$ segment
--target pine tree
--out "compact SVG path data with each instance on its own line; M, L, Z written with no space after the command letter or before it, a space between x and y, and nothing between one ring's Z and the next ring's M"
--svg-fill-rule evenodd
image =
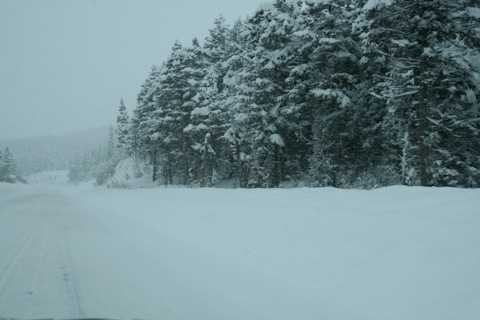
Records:
M115 156L115 137L114 130L112 126L110 126L109 130L109 134L107 142L106 151L106 158L109 159L109 160L114 158Z
M0 182L15 183L17 180L16 166L16 162L8 147L6 147L4 151L3 156L0 153Z
M4 170L4 163L3 154L1 150L0 151L0 182L4 182L5 173L4 172L5 168Z
M309 9L316 21L310 28L315 35L316 43L309 54L311 66L315 71L310 74L309 85L310 89L309 96L312 113L312 143L313 149L310 166L311 177L314 184L323 185L340 186L345 182L348 167L354 165L349 157L354 153L358 143L357 136L350 133L351 127L348 122L354 110L354 100L358 95L357 89L358 81L358 48L355 42L351 37L351 27L349 7L341 3L318 3Z
M115 131L117 139L117 147L124 152L129 155L131 155L130 140L129 133L130 135L130 125L131 127L130 119L127 112L126 108L124 104L123 98L121 98L118 112L117 121L117 126Z
M178 177L180 183L187 185L195 182L198 168L194 165L195 159L194 141L192 141L192 132L200 128L194 127L191 121L191 112L199 106L202 98L199 92L200 83L204 77L203 58L203 53L198 41L194 39L191 47L184 48L178 41L174 44L171 55L166 61L158 78L161 88L158 95L156 109L151 113L150 128L155 128L151 137L155 139L161 155L164 182L168 184L173 183L174 177Z
M202 69L201 73L203 77L199 84L197 95L197 107L192 110L189 125L187 129L196 152L193 165L197 167L198 179L201 186L211 186L219 176L223 178L230 178L232 174L229 147L223 136L228 127L229 119L229 113L225 101L228 96L224 82L227 70L227 62L236 51L232 32L226 23L224 18L220 17L214 21L215 27L209 31L209 35L206 39L202 55L198 58L201 63L198 67ZM238 23L235 28L240 28Z
M283 120L279 113L280 103L278 97L282 94L285 75L285 69L282 63L281 49L288 40L284 33L278 30L285 21L276 21L283 19L276 10L260 10L246 23L245 38L247 50L240 54L238 58L232 61L233 66L228 77L228 83L232 97L229 101L232 113L230 126L226 136L236 150L236 160L241 187L277 187L282 180L281 157L284 144L281 132Z
M417 1L396 1L392 5L368 12L371 23L364 39L366 50L375 60L382 62L387 69L384 76L378 75L375 87L371 94L385 100L386 106L403 127L398 137L408 137L404 144L411 145L410 152L411 166L409 181L425 186L430 185L460 185L465 186L478 184L478 177L472 168L478 167L476 156L469 151L479 147L476 142L479 139L463 139L459 137L470 136L477 137L479 133L478 116L472 116L472 104L478 94L477 79L478 69L467 57L478 56L478 38L474 31L478 26L478 21L468 16L467 1L457 1L453 2L441 0ZM397 145L401 146L403 142L397 141Z
M68 177L70 182L74 183L78 183L87 180L89 176L89 172L91 172L90 165L86 154L82 155L77 154L71 161L69 166L69 170Z
M163 67L152 66L149 76L144 83L137 98L137 105L134 111L134 115L131 122L130 135L130 149L134 156L142 160L148 161L153 167L152 181L156 181L159 177L158 175L159 161L159 151L160 147L159 142L163 140L160 130L161 120L158 118L162 116L162 108L159 108L159 97L161 90L160 75L161 77Z
M106 143L104 148L99 149L99 151L92 154L92 167L87 170L89 171L93 171L92 174L95 178L98 185L102 185L106 183L113 175L115 171L115 168L119 161L115 148L115 139L114 130L112 126L111 126L109 131L109 135Z

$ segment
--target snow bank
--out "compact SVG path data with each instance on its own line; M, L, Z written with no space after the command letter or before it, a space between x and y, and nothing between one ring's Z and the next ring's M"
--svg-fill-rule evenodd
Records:
M24 185L19 183L13 184L2 182L0 182L0 201L3 201L11 199L20 197L32 193L33 187L28 185ZM0 213L2 213L2 208L0 205Z
M136 161L132 158L128 158L119 162L116 167L113 177L109 179L107 183L107 187L112 188L134 188L149 187L157 185L152 182L152 171L150 166Z
M60 170L56 171L47 171L33 174L25 177L28 184L37 185L66 185L69 183L68 174L69 170Z

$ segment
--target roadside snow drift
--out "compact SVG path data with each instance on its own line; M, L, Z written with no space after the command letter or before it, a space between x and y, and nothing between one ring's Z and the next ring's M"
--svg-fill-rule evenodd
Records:
M113 188L138 188L152 186L156 185L156 183L152 182L152 175L150 166L140 162L136 161L132 158L128 158L120 161L116 166L114 175L107 181L107 186Z
M86 187L62 189L0 184L0 317L24 318L76 318L222 320L290 320L294 319L363 320L405 320L480 319L480 190L393 187L369 191L326 189L223 190L219 189L168 189L162 188L129 190Z
M59 170L55 171L50 171L35 173L25 177L28 184L37 185L66 185L69 183L68 174L69 170Z

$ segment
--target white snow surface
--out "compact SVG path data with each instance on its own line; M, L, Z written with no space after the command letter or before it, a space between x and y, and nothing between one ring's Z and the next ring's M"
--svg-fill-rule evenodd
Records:
M113 188L134 188L151 187L157 184L152 182L152 171L151 166L131 158L126 159L122 160L117 164L114 174L107 182L107 186Z
M13 185L0 183L0 317L28 319L49 318L62 319L66 318L256 320L326 319L333 320L414 320L480 319L480 191L448 188L391 187L370 191L302 188L298 189L236 190L214 189L162 188L126 190L97 187L64 187Z
M284 146L284 141L282 137L278 134L274 134L270 135L270 141L274 144L276 144L280 146Z
M388 6L392 4L393 2L393 0L368 0L368 2L364 5L363 10L371 10L379 8L384 6Z
M69 182L68 176L69 170L58 170L56 171L48 171L37 173L32 174L25 177L28 184L39 185L37 184L44 185L67 185Z
M480 8L473 7L469 7L467 10L468 14L471 16L475 18L480 19Z

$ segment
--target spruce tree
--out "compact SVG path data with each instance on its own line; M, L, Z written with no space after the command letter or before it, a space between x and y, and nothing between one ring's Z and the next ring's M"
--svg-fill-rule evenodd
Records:
M5 148L2 158L1 156L0 159L0 182L14 183L17 181L16 172L16 162L8 147Z
M134 156L142 160L149 162L153 167L152 180L155 181L159 178L158 174L159 162L159 141L162 141L162 133L159 128L161 120L160 119L162 110L159 106L160 85L160 78L162 71L162 67L152 66L149 76L145 81L137 98L137 103L131 123L130 134L130 149Z
M130 144L130 139L129 134L131 123L126 108L124 104L123 98L121 98L120 103L119 110L118 108L117 124L115 132L117 139L117 147L124 152L129 155L131 155Z
M386 106L393 116L391 123L401 124L403 133L397 134L398 138L408 137L408 140L400 140L395 143L400 146L409 146L409 162L412 166L407 182L424 186L435 185L467 186L478 184L478 177L471 168L478 167L477 157L469 151L478 148L477 139L461 139L466 136L479 137L478 116L472 116L472 105L478 95L478 81L475 76L478 72L478 66L469 57L479 56L478 39L474 31L478 26L478 20L468 16L467 1L455 1L433 0L419 1L397 1L388 6L368 11L367 15L372 22L364 33L365 51L376 61L380 61L387 69L376 76L377 81L371 94L385 101Z
M1 149L0 151L0 182L4 182L5 173L4 172L5 168L4 170L4 162L3 153Z

